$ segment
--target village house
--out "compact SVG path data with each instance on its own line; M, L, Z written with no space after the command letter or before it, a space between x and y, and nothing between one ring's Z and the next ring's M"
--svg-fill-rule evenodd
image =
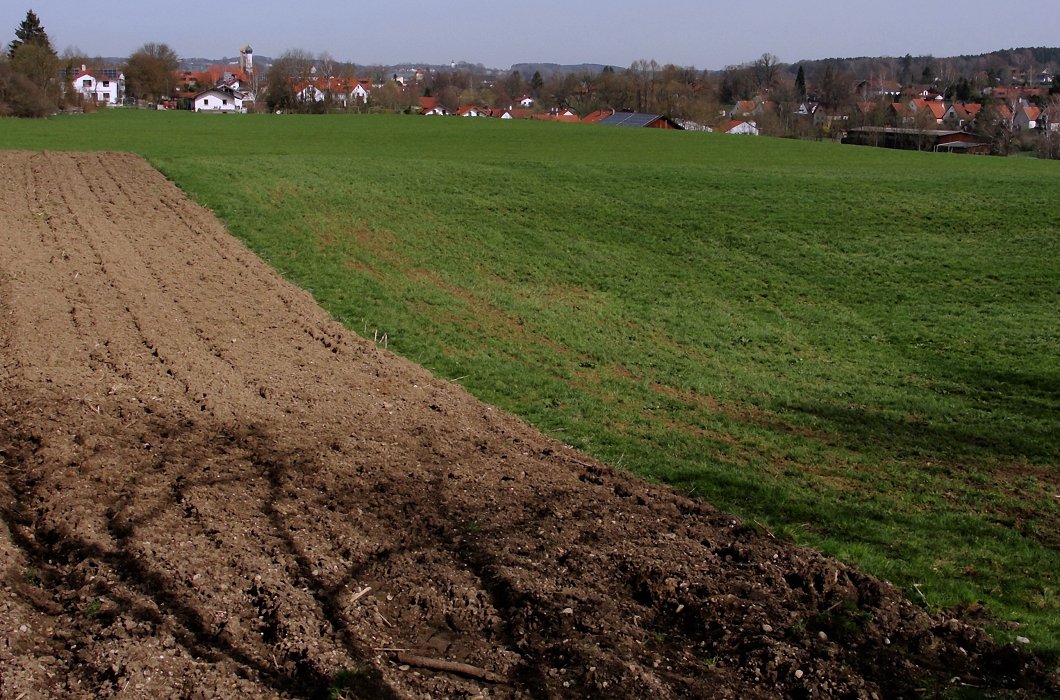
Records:
M457 116L468 117L486 117L490 116L490 111L486 109L475 106L465 106L460 108L456 112Z
M954 102L947 110L943 118L943 123L949 126L958 128L959 129L971 126L982 109L982 105L978 103L960 103Z
M736 102L733 108L729 111L728 116L733 119L752 116L758 106L754 100L741 100Z
M116 69L96 69L89 71L86 66L82 65L80 70L71 80L73 92L83 100L112 106L119 104L124 96L124 74Z
M719 126L716 130L718 133L736 135L760 136L760 130L756 123L757 122L738 119L735 119Z
M910 101L909 106L914 115L929 114L936 124L942 124L944 118L947 110L941 97L937 97L933 99L916 98Z
M349 98L351 103L355 104L359 103L364 104L368 104L371 90L371 83L367 80L358 80L349 91Z
M444 106L440 104L436 98L432 96L419 97L419 104L420 114L426 116L444 116L448 113Z
M242 113L246 111L244 104L244 96L240 91L224 86L214 87L195 95L193 102L193 109L197 112Z
M510 108L508 109L503 109L493 110L491 114L493 117L507 120L520 119L531 119L531 113L529 109L521 108Z
M573 123L576 122L580 124L581 120L574 111L568 108L557 108L550 109L548 113L540 114L536 114L532 116L533 119L547 121L553 121Z
M1038 122L1043 111L1036 105L1028 103L1025 101L1021 104L1017 105L1014 111L1013 122L1013 128L1019 130L1032 130L1038 128Z

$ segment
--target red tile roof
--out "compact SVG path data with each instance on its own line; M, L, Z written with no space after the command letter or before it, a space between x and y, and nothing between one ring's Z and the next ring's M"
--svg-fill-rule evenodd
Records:
M728 133L744 124L750 124L754 127L754 124L742 119L734 119L718 127L718 131L722 133Z
M531 113L529 109L516 108L504 110L506 109L493 110L492 116L500 118L507 114L513 119L531 119Z
M756 106L755 102L751 100L741 100L736 103L735 110L736 112L744 114L750 114L755 110Z
M934 115L937 120L941 120L944 116L947 110L943 102L935 100L933 100L927 103L927 107Z
M598 110L591 113L582 119L583 122L588 123L596 123L611 116L615 113L614 110Z

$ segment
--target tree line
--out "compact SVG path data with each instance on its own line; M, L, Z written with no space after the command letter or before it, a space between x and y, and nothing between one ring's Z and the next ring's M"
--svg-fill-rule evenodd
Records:
M448 70L426 70L421 80L407 85L382 66L360 66L300 50L289 50L274 61L259 85L258 105L273 111L321 112L337 109L394 112L415 110L421 97L432 97L451 112L468 105L506 109L516 107L523 96L531 96L538 110L571 109L581 117L598 110L658 113L674 119L712 125L728 117L722 107L749 100L766 105L753 116L761 131L770 136L821 137L828 124L806 119L802 109L808 102L830 114L842 115L847 125L885 125L892 98L878 95L883 86L926 86L954 101L980 101L990 107L989 87L1036 84L1041 75L1060 66L1060 49L1009 49L979 56L832 59L783 64L772 54L716 72L640 59L626 67L526 75L516 71L506 74L465 63ZM58 56L39 18L31 9L15 32L15 38L0 59L0 115L43 116L81 100L69 83L82 65L101 65L72 48ZM123 64L126 97L153 102L175 95L178 89L207 89L211 85L178 85L179 56L168 44L148 42L130 55ZM370 104L352 103L330 88L366 79L373 83ZM1000 153L1012 146L1014 140L992 121L987 134ZM298 90L310 83L323 87L324 100L305 99ZM1055 76L1047 102L1060 102L1060 75ZM868 100L877 103L872 110L863 109Z

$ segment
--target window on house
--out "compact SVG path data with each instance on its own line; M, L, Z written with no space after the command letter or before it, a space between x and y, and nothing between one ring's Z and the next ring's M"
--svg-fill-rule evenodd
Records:
M222 105L226 105L228 104L228 100L227 99L223 99L222 101Z
M85 78L82 83L82 86L86 88L90 88L92 82L91 78Z
M109 87L109 81L103 81L102 83L102 87L107 88Z

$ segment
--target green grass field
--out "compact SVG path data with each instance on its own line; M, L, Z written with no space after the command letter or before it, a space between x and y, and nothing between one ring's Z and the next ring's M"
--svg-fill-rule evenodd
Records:
M231 115L107 112L38 122L0 121L0 148L129 150L142 154L227 223L232 232L354 330L370 337L385 333L389 347L601 459L707 500L777 535L809 544L890 580L932 610L985 604L1001 640L1029 637L1031 649L1056 655L1060 640L1060 162L919 154L815 143L559 124L408 117Z

